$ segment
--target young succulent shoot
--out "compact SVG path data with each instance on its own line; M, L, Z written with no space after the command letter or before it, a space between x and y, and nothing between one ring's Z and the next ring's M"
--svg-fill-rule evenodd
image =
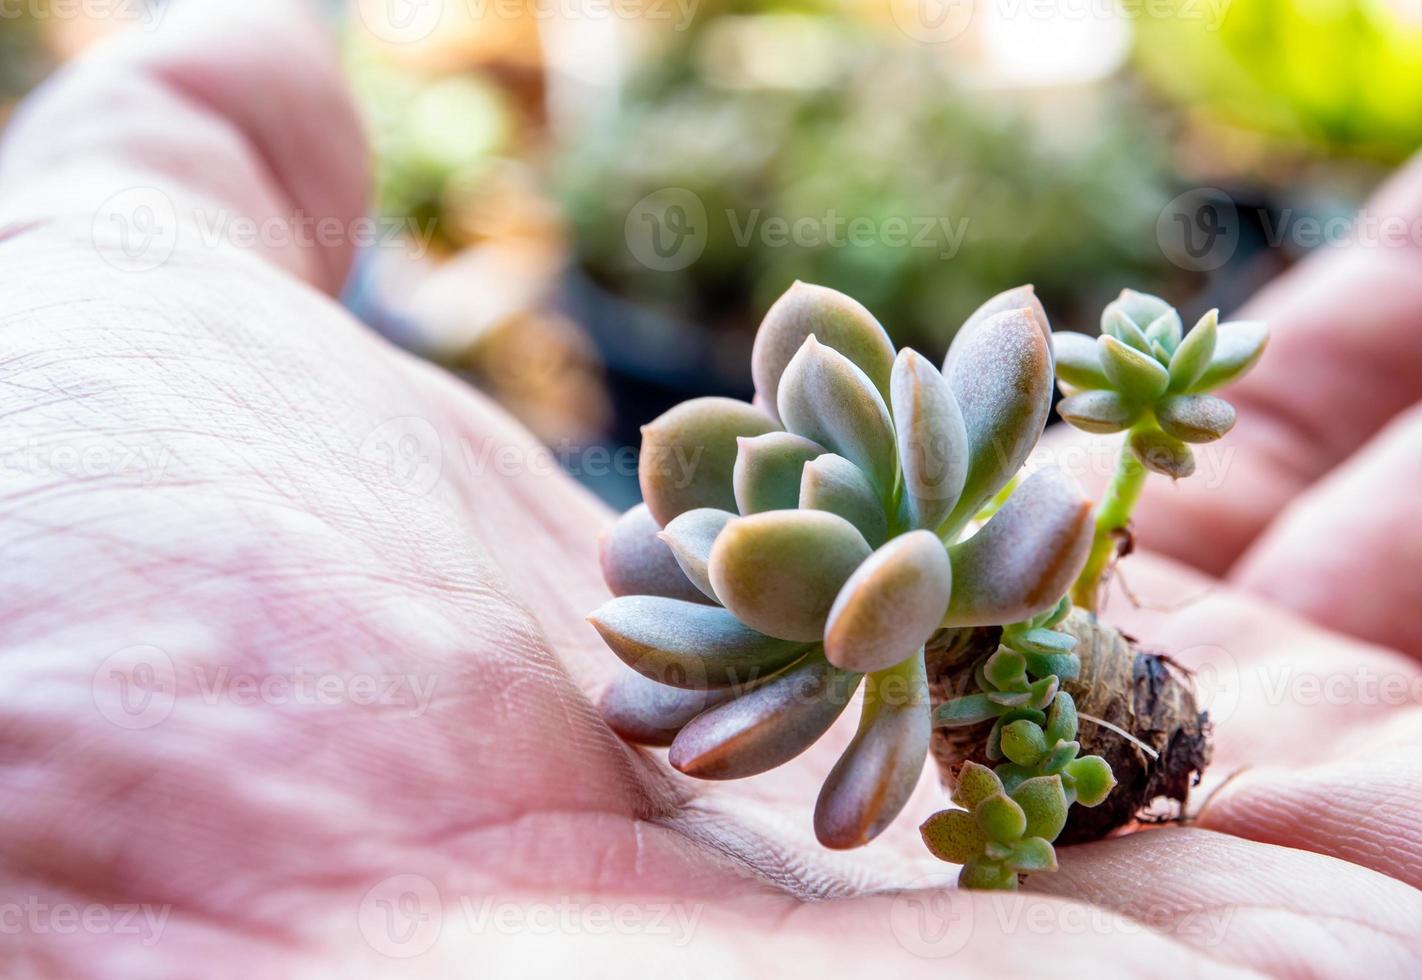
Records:
M862 305L834 290L798 282L768 310L753 347L754 403L704 397L676 406L644 428L639 473L644 503L624 514L602 540L602 572L614 597L589 617L607 644L628 667L606 691L601 708L611 727L629 741L668 746L671 766L695 778L732 779L767 771L801 754L826 732L862 687L859 729L823 783L813 817L817 837L828 848L861 847L884 830L905 805L927 758L935 722L924 650L936 637L990 630L1017 652L982 665L984 711L1008 720L995 732L1006 764L1041 774L1017 780L1019 769L1007 770L1018 795L1035 778L1065 800L1093 798L1104 782L1071 752L1074 730L1034 756L1024 746L1041 740L1013 724L1022 717L1047 725L1073 657L1051 628L1066 613L1063 598L1085 562L1093 539L1089 502L1062 472L1046 468L1015 482L1048 417L1053 376L1050 327L1031 286L1008 290L984 304L959 330L941 369L910 349L895 351L885 330ZM969 885L1052 866L1050 825L1030 791L1027 803L1003 789L975 864ZM1073 778L1094 787L1088 795L1071 789ZM1026 814L1024 828L1014 836L1016 810Z
M1158 297L1126 290L1102 312L1100 337L1062 331L1054 336L1056 373L1063 396L1057 411L1066 422L1089 433L1127 433L1112 480L1096 512L1094 536L1089 558L1070 594L1076 606L1095 612L1102 586L1149 471L1177 480L1192 475L1196 466L1190 444L1209 443L1222 437L1235 425L1235 408L1212 392L1247 374L1262 355L1269 336L1263 323L1244 321L1219 323L1217 310L1210 310L1186 333L1177 310Z

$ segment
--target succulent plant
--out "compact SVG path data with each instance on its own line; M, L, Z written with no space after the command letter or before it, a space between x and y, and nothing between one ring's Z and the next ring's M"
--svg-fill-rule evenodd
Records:
M1053 671L1070 670L1072 639L1050 629L1068 607L1062 599L1086 559L1091 539L1090 506L1070 479L1050 467L1014 482L1048 418L1053 370L1049 322L1030 286L1009 290L984 303L959 330L941 370L910 349L895 352L886 332L864 306L833 290L797 282L767 312L753 346L754 403L704 397L677 406L644 428L639 475L645 502L622 516L602 540L602 566L614 598L589 617L608 645L630 667L608 688L601 707L611 727L633 742L670 746L670 764L693 777L727 780L764 772L802 753L830 727L863 684L859 730L825 780L815 811L815 834L829 848L859 847L878 835L902 809L923 769L933 725L923 649L943 631L997 629L1020 649L982 665L983 677L998 685L986 703L1024 705L1046 726L1059 683ZM1063 795L1079 760L1054 739L1041 759L1017 748L1067 731L1062 723L1036 737L1009 723L996 731L1014 766L1033 766ZM1039 871L1041 845L994 830L992 855L1017 847L996 866Z
M1126 289L1102 313L1100 337L1067 332L1054 335L1055 370L1064 396L1057 409L1066 422L1089 433L1128 432L1115 477L1097 513L1094 548L1071 596L1077 605L1095 610L1100 581L1113 552L1114 540L1125 530L1148 470L1179 479L1193 474L1196 460L1188 443L1209 443L1222 437L1235 425L1235 408L1211 392L1241 377L1256 364L1268 341L1266 325L1251 321L1219 323L1217 310L1209 310L1186 334L1177 310L1160 298Z

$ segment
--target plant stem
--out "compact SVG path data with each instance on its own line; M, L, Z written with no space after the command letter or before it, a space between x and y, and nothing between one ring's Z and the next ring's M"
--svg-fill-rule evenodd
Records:
M1071 590L1072 601L1077 606L1093 612L1097 611L1102 581L1116 548L1116 534L1127 527L1130 517L1144 484L1148 471L1130 448L1129 441L1122 446L1114 476L1096 512L1093 542L1086 564Z

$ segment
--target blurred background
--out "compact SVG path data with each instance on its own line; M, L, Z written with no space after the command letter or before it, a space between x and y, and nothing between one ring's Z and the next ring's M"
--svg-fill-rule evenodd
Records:
M1422 142L1422 5L1410 0L333 0L328 4L370 132L377 180L375 238L363 248L345 298L358 315L398 343L455 371L505 405L548 444L573 474L618 508L634 503L637 427L677 401L700 394L749 395L748 353L755 327L770 302L797 278L837 287L867 304L899 343L940 359L961 320L987 296L1021 282L1035 283L1056 326L1094 330L1101 306L1125 285L1166 295L1189 317L1215 305L1227 311L1309 250L1339 241L1367 190ZM0 4L0 120L26 90L94 40L122 26L149 31L163 16L162 0L3 0Z

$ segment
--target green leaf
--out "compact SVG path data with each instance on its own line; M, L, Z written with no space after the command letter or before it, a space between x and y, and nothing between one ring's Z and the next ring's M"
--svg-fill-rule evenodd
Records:
M984 664L984 676L994 689L1001 691L1022 691L1028 689L1030 683L1025 674L1026 661L1022 654L1008 647L1000 645Z
M1126 398L1137 403L1148 404L1164 393L1169 383L1169 372L1151 354L1137 350L1111 336L1103 336L1097 339L1103 367L1114 388Z
M1041 837L1050 841L1056 839L1065 824L1069 807L1060 775L1034 777L1024 781L1011 792L1011 798L1018 803L1025 815L1027 821L1022 836Z
M990 796L978 803L974 811L974 817L978 825L989 839L1005 843L1012 843L1021 837L1027 825L1027 818L1022 807L1003 793L998 793Z
M922 839L930 852L936 857L944 861L956 864L964 864L981 853L987 839L971 814L964 810L944 810L930 816L919 828Z
M1110 766L1103 757L1093 755L1079 758L1067 764L1066 770L1074 781L1077 801L1084 806L1093 807L1104 801L1116 783Z
M1017 887L1017 874L1003 862L975 859L964 864L959 874L958 885L963 888L981 890L1015 891Z
M1064 691L1060 691L1048 711L1045 732L1049 741L1069 741L1076 738L1078 729L1078 718L1074 700L1070 694Z
M764 435L738 439L738 452L733 471L733 490L740 514L745 515L779 509L794 509L798 506L803 468L808 462L825 453L824 447L810 440L788 432L771 432Z
M1214 352L1209 364L1199 378L1186 391L1193 394L1209 392L1236 380L1249 371L1263 354L1269 338L1268 330L1264 323L1249 321L1237 321L1220 324Z
M1097 346L1094 338L1082 333L1063 331L1053 334L1052 343L1055 360L1056 375L1061 382L1075 389L1084 390L1106 389L1111 386L1101 362Z
M862 676L842 671L827 662L820 650L812 650L800 663L746 693L702 713L685 725L674 739L667 757L672 766L683 773L702 779L737 779L774 769L805 751L827 731L845 708Z
M1025 653L1028 675L1038 678L1054 675L1065 681L1075 680L1079 675L1081 666L1080 659L1074 654L1042 654L1034 652Z
M927 755L932 732L927 684L923 657L917 656L902 670L869 676L859 729L823 784L815 807L814 824L817 840L826 847L843 849L861 846L876 838L902 810L919 781Z
M1044 774L1052 774L1062 772L1066 765L1076 758L1081 746L1078 741L1058 741L1053 747L1045 760L1041 761L1041 768Z
M709 559L715 540L728 522L736 517L729 512L711 508L699 508L685 512L667 524L659 537L670 549L680 569L704 596L716 599L709 577Z
M841 455L824 454L804 466L800 488L799 508L829 511L852 523L875 548L886 540L888 529L884 508L873 485L863 471Z
M1018 472L1039 438L1050 410L1053 377L1050 346L1036 315L1030 308L1003 312L976 323L954 337L943 370L964 417L970 449L970 465L963 492L945 526L954 529L962 526Z
M868 377L884 399L889 397L889 379L896 351L885 330L867 309L849 296L827 287L797 282L770 307L757 332L752 352L752 374L759 401L778 420L778 393L782 377L788 365L810 336L849 359Z
M844 519L822 510L771 511L731 520L717 537L709 564L710 580L716 595L725 606L750 627L785 640L814 641L821 639L830 609L843 584L872 551L860 533Z
M916 352L905 348L895 361L891 383L892 406L899 459L903 477L904 501L910 527L934 529L949 515L960 497L970 467L968 435L962 413L944 375Z
M1010 762L1000 764L996 768L996 773L1002 784L1004 791L1010 795L1015 789L1028 779L1036 777L1037 773L1034 767L1026 767Z
M1110 337L1144 354L1150 354L1150 343L1141 326L1120 310L1108 306L1103 314L1102 325L1102 337Z
M1170 390L1176 392L1187 391L1197 382L1208 367L1216 347L1218 326L1218 310L1209 310L1194 326L1175 351L1169 364Z
M1168 363L1170 353L1174 351L1181 342L1183 334L1183 325L1177 310L1171 308L1151 322L1145 329L1146 338L1152 343L1152 349L1161 348L1165 355L1165 362Z
M1011 856L1006 860L1017 873L1027 873L1058 870L1058 866L1054 848L1050 842L1040 837L1028 837L1014 845Z
M692 509L708 507L729 511L736 510L732 481L739 437L760 435L777 429L775 422L753 406L727 398L706 397L689 400L673 408L642 428L642 444L639 457L639 481L644 499L658 525L664 526L678 515Z
M1189 443L1207 443L1220 438L1232 428L1236 420L1236 413L1232 406L1221 398L1209 395L1179 395L1162 399L1156 407L1156 417L1162 429L1171 436Z
M1107 434L1121 431L1130 426L1143 413L1140 406L1127 400L1122 394L1113 390L1090 390L1068 396L1057 405L1058 415L1072 426L1090 433Z
M1137 325L1143 330L1150 324L1173 310L1171 305L1159 297L1129 289L1123 289L1116 299L1106 307L1103 313L1103 329L1108 315L1117 312L1121 313L1131 322Z
M788 430L814 441L857 465L871 479L881 500L887 500L894 486L896 466L895 436L888 408L869 377L848 358L810 336L789 364L780 380L778 409Z
M806 645L768 637L745 625L724 608L653 596L628 596L611 599L588 617L609 647L630 667L657 682L676 687L700 690L743 685L775 672L802 656Z
M1011 642L1015 648L1025 653L1056 654L1070 653L1074 650L1077 640L1070 634L1043 627L1036 627L1018 632L1014 631L1011 637Z
M1044 711L1052 702L1058 692L1059 684L1059 678L1054 675L1048 675L1033 682L1031 686L1031 694L1028 702L1029 706Z
M1016 763L1026 766L1034 766L1043 758L1048 748L1046 737L1041 728L1025 719L1011 723L1003 728L1000 737L1001 750L1006 757Z
M599 537L599 559L604 580L613 596L646 594L703 603L711 602L683 571L668 545L658 537L659 528L645 504L638 504L620 516L614 524Z
M976 626L1018 622L1054 607L1069 588L1085 562L1092 537L1091 506L1072 480L1054 468L1043 468L1024 481L988 523L970 537L949 549L953 570L953 593L943 626Z
M997 717L998 707L984 694L979 693L956 698L939 705L934 714L934 726L957 727L975 724Z
M951 799L961 806L971 809L987 797L1002 792L1003 788L998 778L991 769L971 761L965 761L959 770Z
M947 608L951 587L951 566L943 543L931 531L921 530L905 533L887 542L856 568L839 592L830 611L823 636L827 659L844 669L867 672L886 669L914 655L937 630Z
M1175 479L1187 477L1193 473L1195 468L1193 453L1185 443L1159 429L1139 429L1131 432L1128 441L1130 448L1137 458L1147 469Z
M624 739L637 744L662 747L670 745L675 736L686 723L707 709L728 700L737 693L736 689L726 688L713 691L681 689L658 683L630 670L620 671L605 690L599 702L600 713L611 730Z

